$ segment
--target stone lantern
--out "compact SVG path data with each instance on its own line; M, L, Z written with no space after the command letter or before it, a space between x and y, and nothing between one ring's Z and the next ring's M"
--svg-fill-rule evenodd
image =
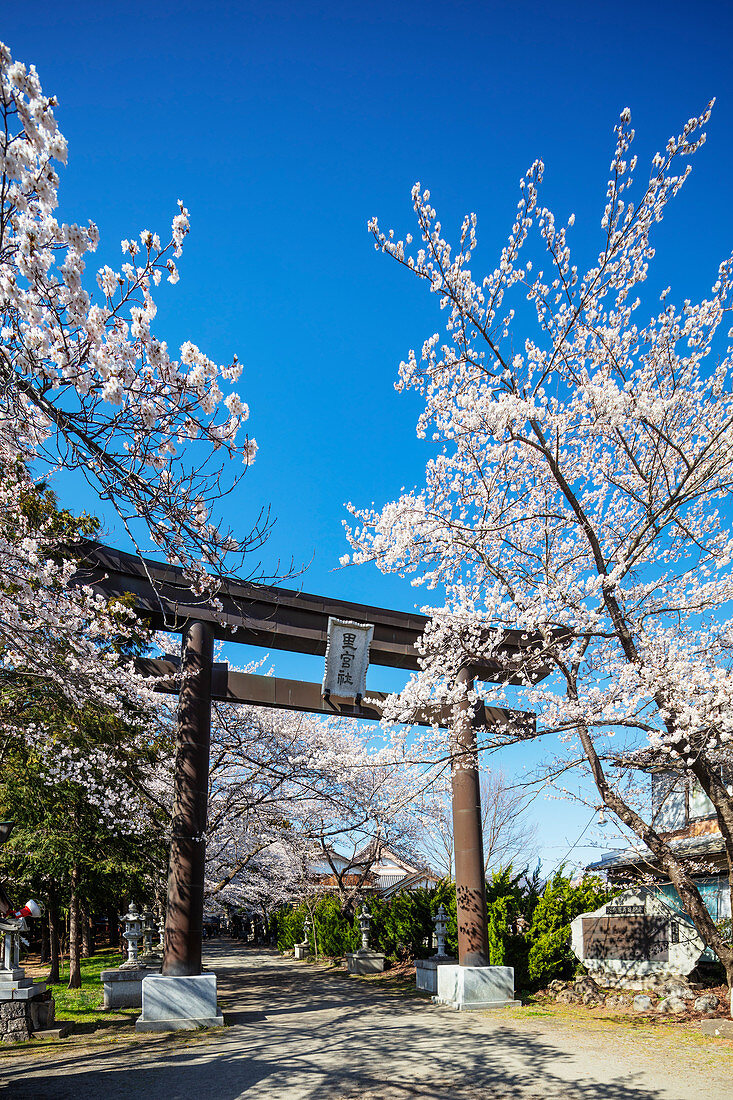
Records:
M372 917L366 906L363 906L358 919L361 932L362 944L362 950L369 950L369 936Z
M350 973L359 974L366 974L384 971L385 957L383 953L370 950L369 946L370 930L372 916L364 903L358 917L358 921L361 934L362 947L357 951L346 955L348 969Z
M434 921L437 943L437 948L436 957L446 957L445 945L448 915L442 902L435 916Z
M306 917L304 921L304 926L303 939L302 943L294 945L294 954L296 959L301 960L307 959L310 951L309 942L309 931L312 926L311 918Z
M123 936L127 943L128 958L119 969L138 969L140 965L138 954L138 945L142 936L143 920L135 905L131 903L127 913L123 916L124 927Z
M458 961L453 957L447 955L445 945L448 920L448 913L442 903L438 909L433 920L437 945L437 953L428 959L417 959L415 963L416 973L416 989L431 993L434 997L438 994L438 970L447 965L455 965Z
M153 938L155 929L154 916L151 908L146 908L143 913L143 922L144 954L150 956L153 952Z

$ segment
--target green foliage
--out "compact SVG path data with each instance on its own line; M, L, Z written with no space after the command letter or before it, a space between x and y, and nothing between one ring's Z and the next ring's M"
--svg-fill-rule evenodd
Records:
M71 990L67 987L69 974L68 965L62 968L59 983L51 985L50 989L55 1001L55 1016L60 1021L72 1021L75 1033L90 1033L100 1027L107 1028L113 1020L124 1016L133 1018L139 1015L140 1009L104 1010L103 1005L103 986L100 980L100 971L119 966L123 959L122 955L110 949L103 949L97 953L95 957L80 959L82 988Z
M536 906L529 934L530 947L528 959L528 975L536 987L544 986L553 978L571 978L578 961L570 948L570 925L573 919L582 913L594 910L620 892L619 888L611 889L597 876L586 875L575 886L561 868L548 882Z

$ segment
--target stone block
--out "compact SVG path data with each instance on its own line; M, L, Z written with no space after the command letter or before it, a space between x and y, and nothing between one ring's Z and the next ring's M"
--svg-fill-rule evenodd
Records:
M444 965L457 965L457 960L452 956L434 956L424 960L416 960L415 966L416 970L416 989L436 995L438 991L437 976L438 967Z
M641 994L634 997L632 1004L635 1011L640 1012L650 1011L653 1007L653 1001L649 996Z
M31 1001L29 1005L31 1023L33 1034L37 1031L52 1027L55 1021L55 999L51 996L44 996Z
M136 1022L136 1031L159 1031L190 1030L207 1027L223 1026L224 1020L217 1007L216 974L206 974L175 977L157 974L147 976L142 982L142 1013Z
M373 952L369 950L362 949L356 952L346 954L347 965L349 973L360 975L367 975L384 971L385 967L385 955L377 952Z
M45 994L47 988L45 980L44 982L32 983L27 986L13 990L11 998L15 1001L29 1001L34 998L39 996Z
M438 993L434 1000L438 1003L447 1005L460 1010L475 1010L497 1008L509 1006L521 1006L521 1002L514 999L514 971L512 967L468 967L457 965L439 966L437 973Z
M146 976L160 973L160 967L141 967L134 969L117 968L101 971L100 978L104 987L104 1009L112 1009L142 1006L142 982Z
M296 960L304 960L309 957L310 953L308 945L302 944L295 944L294 949L294 956Z
M70 1033L72 1025L67 1021L62 1023L58 1023L49 1028L40 1029L32 1033L32 1039L40 1041L53 1041L63 1039Z
M716 1018L718 1019L705 1020L701 1021L701 1029L704 1034L712 1036L728 1038L733 1040L733 1019L728 1019Z

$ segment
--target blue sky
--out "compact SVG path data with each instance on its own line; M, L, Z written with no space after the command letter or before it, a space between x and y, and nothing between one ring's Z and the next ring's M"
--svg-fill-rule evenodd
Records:
M654 280L673 287L672 300L704 294L733 242L730 185L733 156L732 8L724 3L628 3L379 3L356 6L332 3L83 3L39 3L4 10L0 34L17 58L37 65L45 91L59 96L58 119L71 149L61 188L63 220L94 218L103 234L98 263L119 263L119 241L145 227L165 232L180 196L192 212L178 287L162 289L156 332L174 346L189 338L220 362L237 353L246 366L242 384L261 453L227 514L232 525L246 531L262 504L270 504L277 523L263 558L265 569L312 563L300 582L306 590L410 610L421 597L407 583L366 568L339 570L345 501L382 503L421 479L428 446L414 439L417 399L393 392L399 359L441 325L435 300L372 247L365 225L372 214L402 233L413 230L409 190L416 179L429 187L445 228L458 224L468 209L479 215L477 265L491 267L511 225L519 178L538 155L547 163L544 199L562 218L575 211L579 246L594 247L616 119L624 106L631 107L641 159L647 158L714 96L718 98L706 146L696 158L692 179L660 230ZM572 844L589 818L585 808L539 804L544 853L550 864ZM279 673L320 678L320 663L276 658ZM75 485L63 483L64 504L95 507ZM372 668L368 682L375 688L397 686L386 670ZM106 538L123 546L124 537L110 522ZM513 772L523 763L516 749L505 762Z

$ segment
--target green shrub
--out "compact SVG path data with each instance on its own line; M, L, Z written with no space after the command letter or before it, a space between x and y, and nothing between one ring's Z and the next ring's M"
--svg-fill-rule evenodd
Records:
M536 906L529 934L530 947L528 959L528 970L530 979L538 989L554 978L570 978L579 962L570 947L571 923L576 916L594 910L620 892L619 888L611 889L597 876L585 875L580 882L573 884L562 868L548 881Z

